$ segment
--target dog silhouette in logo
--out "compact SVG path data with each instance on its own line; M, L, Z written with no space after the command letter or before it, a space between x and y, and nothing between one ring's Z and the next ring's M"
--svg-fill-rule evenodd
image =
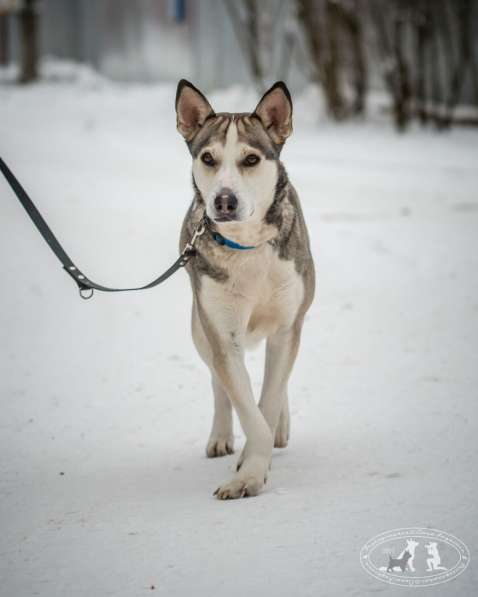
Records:
M404 574L408 562L411 557L411 553L405 550L401 558L393 558L389 553L389 561L387 569L387 572L392 572L395 567L399 567Z
M419 544L419 542L413 539L407 539L407 544L405 549L400 553L399 558L403 558L405 551L409 552L411 556L408 561L408 567L411 572L415 572L414 562L415 554L416 549Z
M447 570L447 568L440 565L441 563L441 559L436 542L430 542L425 545L427 552L430 557L426 559L427 565L427 572L439 570Z

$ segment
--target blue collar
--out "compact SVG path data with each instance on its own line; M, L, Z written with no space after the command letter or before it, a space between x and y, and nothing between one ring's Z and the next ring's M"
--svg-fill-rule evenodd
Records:
M228 239L223 236L217 232L213 232L212 236L215 241L220 245L226 246L233 249L243 250L247 250L257 248L254 246L245 246Z

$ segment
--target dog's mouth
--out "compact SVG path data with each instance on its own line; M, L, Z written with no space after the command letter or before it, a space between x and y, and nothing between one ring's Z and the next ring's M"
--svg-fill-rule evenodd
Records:
M212 220L217 223L237 222L235 223L245 222L250 219L253 215L256 209L252 209L249 215L245 218L241 218L236 214L223 214L215 216Z
M229 222L238 221L238 220L237 216L229 215L222 215L220 216L216 216L214 219L215 222Z

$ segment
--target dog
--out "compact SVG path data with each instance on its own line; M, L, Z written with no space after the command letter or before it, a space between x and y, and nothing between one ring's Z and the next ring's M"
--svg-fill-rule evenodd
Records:
M389 561L387 569L387 572L392 572L395 567L399 567L402 571L403 574L407 565L407 563L411 556L410 552L407 551L406 550L401 558L392 558L389 553Z
M203 221L206 231L196 239L195 256L186 266L193 293L192 322L193 341L200 356L210 369L214 399L214 417L206 451L208 457L224 456L234 452L232 408L236 411L246 439L234 476L219 486L213 494L219 499L231 499L257 495L266 483L273 447L285 448L289 438L289 414L287 383L298 352L304 317L314 298L315 276L308 235L297 193L290 183L280 155L285 142L292 132L292 100L285 83L277 82L267 91L252 113L215 113L205 96L187 80L181 80L178 85L176 99L177 128L185 140L192 158L194 198L184 219L179 248L183 251ZM244 358L245 350L266 339L264 380L259 403L255 402Z
M420 543L413 539L407 539L407 544L405 550L404 549L399 556L399 558L402 558L406 550L410 553L410 557L408 561L408 567L410 571L415 572L414 562L415 554L416 549L419 544Z
M441 566L441 559L436 542L429 542L425 547L429 556L432 556L426 560L427 564L427 572L438 570L447 570L447 568Z

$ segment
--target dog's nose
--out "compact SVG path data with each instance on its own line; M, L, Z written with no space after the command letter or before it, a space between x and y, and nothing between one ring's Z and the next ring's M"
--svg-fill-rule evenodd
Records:
M235 194L229 189L222 189L220 193L215 197L214 203L216 214L220 217L232 218L237 210L238 204L238 200Z

